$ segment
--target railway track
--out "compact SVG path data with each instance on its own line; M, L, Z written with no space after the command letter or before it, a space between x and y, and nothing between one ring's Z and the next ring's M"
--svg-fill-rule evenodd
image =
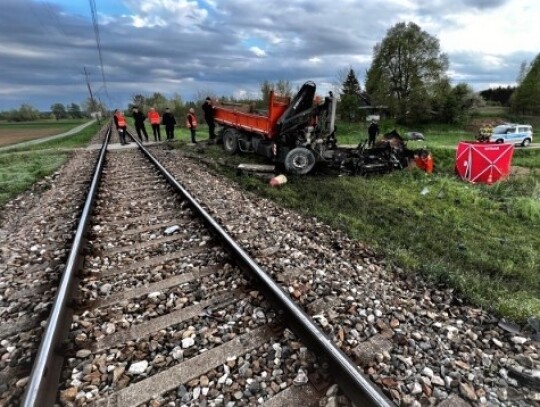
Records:
M56 401L63 405L132 406L139 405L209 405L240 406L244 405L297 406L319 405L323 396L328 405L393 405L360 371L291 299L146 150L107 151L106 143L101 151L91 187L51 314L28 385L23 406L46 406ZM336 383L348 397L338 396Z
M168 185L131 147L111 146L103 181L89 231L80 239L85 257L82 267L75 267L74 300L67 302L77 313L64 319L70 323L65 342L51 346L65 358L64 371L55 370L59 380L46 381L50 399L65 405L129 405L139 401L126 398L135 391L147 400L140 405L289 405L301 397L300 406L316 400L328 389L319 403L330 405L350 405L351 401L339 392L325 361L312 357L324 352L286 327L297 327L267 296L267 292L236 269L247 267L240 257L223 248L217 234L209 232L197 218L197 205L188 204L186 198L171 198L174 181ZM313 218L303 216L246 193L177 151L161 145L150 147L152 154L160 160L226 229L300 305L344 353L399 405L476 406L519 406L540 405L538 344L527 333L461 301L450 291L387 265L368 248ZM76 239L75 229L98 152L90 150L77 152L61 171L5 206L0 235L0 406L19 406L30 373L59 282L69 258L68 245ZM171 376L202 367L200 356L213 355L228 344L260 329L268 329L266 343L239 357L234 353L199 375L185 382L174 376L176 387L169 389ZM41 376L49 380L54 370L48 360ZM347 394L356 394L342 378L336 377ZM188 236L194 236L188 249L178 244ZM182 312L197 311L189 320L180 319ZM103 141L103 130L93 142ZM111 133L111 142L117 141L115 132ZM181 229L164 233L171 226Z
M47 318L67 256L80 211L83 205L97 154L95 151L78 151L73 153L72 158L57 172L34 184L30 190L20 195L2 208L0 232L0 406L17 405L24 390L43 331L43 323ZM95 135L94 141L99 142L103 140L106 128Z

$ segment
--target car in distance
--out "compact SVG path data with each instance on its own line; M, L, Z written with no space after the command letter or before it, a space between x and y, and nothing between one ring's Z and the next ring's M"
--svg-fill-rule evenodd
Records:
M502 143L507 143L518 144L525 147L531 144L533 137L532 125L514 124L509 123L496 126L493 130L490 139L491 142Z

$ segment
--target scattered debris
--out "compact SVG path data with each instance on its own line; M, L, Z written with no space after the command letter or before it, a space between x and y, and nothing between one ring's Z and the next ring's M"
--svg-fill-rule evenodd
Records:
M533 317L529 317L528 319L528 323L530 327L534 330L534 332L532 336L533 340L538 341L540 342L540 319Z
M506 321L505 319L501 319L498 324L499 327L504 330L511 333L518 334L521 332L519 325Z
M425 139L424 135L422 133L418 132L407 132L406 135L408 140L415 141L419 140L424 141Z
M287 179L285 175L282 174L275 177L270 180L270 185L273 187L281 186L282 185L286 183L287 183Z
M293 383L298 386L305 384L308 382L308 377L302 368L300 368L296 377L294 378Z
M252 164L239 164L237 167L237 175L241 175L245 173L274 173L275 171L275 167L274 165Z
M175 226L171 226L166 229L165 228L164 234L166 235L170 235L180 230L180 226L178 225L173 225Z

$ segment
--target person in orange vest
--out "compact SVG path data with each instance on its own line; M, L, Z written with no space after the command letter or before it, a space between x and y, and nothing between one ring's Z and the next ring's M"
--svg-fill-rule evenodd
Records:
M123 145L127 144L130 142L126 142L125 136L126 130L127 127L125 118L123 113L120 109L116 109L114 113L114 120L117 131L119 136L120 142Z
M155 141L161 141L160 128L160 124L161 118L159 114L153 106L148 113L148 118L152 127L154 137Z
M197 144L196 140L196 136L197 120L194 108L190 108L186 119L186 127L190 128L191 134L191 140L193 144Z

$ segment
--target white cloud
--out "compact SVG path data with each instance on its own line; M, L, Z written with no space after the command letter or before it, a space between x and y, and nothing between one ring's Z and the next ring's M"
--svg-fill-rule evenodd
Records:
M167 24L166 22L159 17L155 16L146 17L142 17L138 15L133 15L135 16L131 16L131 17L133 21L133 26L137 28L141 28L148 27L150 28L158 26L166 26Z
M147 0L143 1L133 0L125 0L126 5L133 11L132 17L136 28L146 27L163 26L172 24L182 27L188 31L195 30L198 24L202 24L208 17L208 11L200 6L197 1L187 0Z
M252 52L252 53L258 57L266 57L267 55L267 53L263 50L260 48L256 46L253 46L248 49Z
M311 57L313 58L309 58L308 61L314 64L318 64L322 62L322 59L318 57Z
M505 65L505 60L503 57L495 55L482 55L481 59L485 66L489 69L496 69L501 67Z
M238 99L255 99L260 97L260 91L251 90L247 89L240 89L234 91L233 96Z
M371 54L366 54L364 55L353 55L351 58L354 62L359 63L366 64L371 62L372 56Z
M540 14L540 3L536 0L522 0L518 2L510 1L499 8L484 10L466 10L446 16L457 24L453 26L440 26L437 34L440 39L442 48L448 52L468 50L477 52L481 54L486 53L493 55L503 55L514 52L523 51L536 53L540 50L538 41L533 38L540 38L540 26L537 19Z
M9 43L11 44L7 45L0 43L0 55L7 57L33 58L44 58L48 56L47 52L37 49L28 45Z

